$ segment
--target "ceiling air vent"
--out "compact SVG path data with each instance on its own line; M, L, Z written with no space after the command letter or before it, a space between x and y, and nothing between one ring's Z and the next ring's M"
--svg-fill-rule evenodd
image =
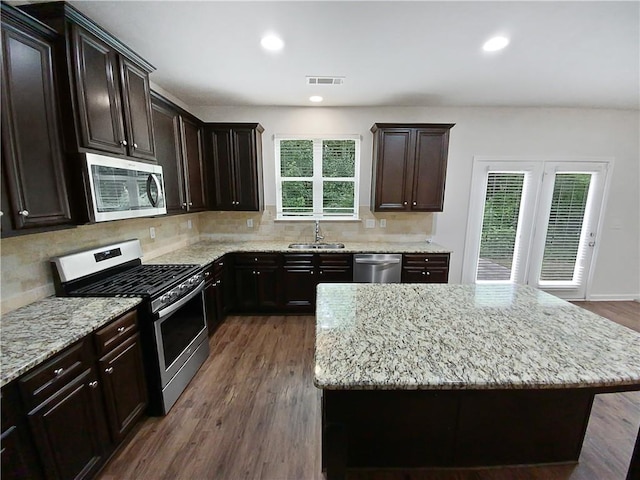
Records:
M308 85L341 85L344 83L345 77L316 76L307 76L306 79Z

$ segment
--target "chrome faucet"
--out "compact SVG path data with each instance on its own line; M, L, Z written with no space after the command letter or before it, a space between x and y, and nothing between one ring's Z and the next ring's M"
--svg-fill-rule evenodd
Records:
M315 223L315 243L318 243L319 241L324 239L324 236L320 235L320 231L319 220L316 220Z

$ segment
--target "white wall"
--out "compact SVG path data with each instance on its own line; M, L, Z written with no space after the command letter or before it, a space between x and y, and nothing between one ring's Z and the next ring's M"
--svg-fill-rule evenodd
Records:
M412 107L346 108L300 107L190 107L192 111L204 121L260 122L266 130L263 135L265 198L266 205L275 205L274 155L273 134L323 134L327 133L358 134L362 135L360 205L370 205L372 141L371 126L376 122L393 122L456 123L451 132L444 212L437 215L434 241L453 249L450 279L452 283L460 282L461 276L473 157L477 155L495 156L578 157L613 157L615 161L604 224L599 237L600 246L590 293L592 299L639 299L640 295L640 126L638 110L514 108L434 108Z

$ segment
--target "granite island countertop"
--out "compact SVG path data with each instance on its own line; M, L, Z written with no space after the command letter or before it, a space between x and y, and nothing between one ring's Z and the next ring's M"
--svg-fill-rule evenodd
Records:
M551 295L527 286L509 285L391 284L321 284L318 288L316 315L315 386L324 389L494 389L640 386L640 334Z
M3 315L0 321L0 386L3 386L82 338L135 307L141 302L141 298L49 297Z
M227 253L238 252L277 253L382 253L451 253L450 249L434 243L416 242L344 242L345 248L335 249L292 249L287 247L292 241L260 241L234 242L222 242L205 240L197 243L163 255L144 261L144 263L155 264L199 264L204 266L218 259Z

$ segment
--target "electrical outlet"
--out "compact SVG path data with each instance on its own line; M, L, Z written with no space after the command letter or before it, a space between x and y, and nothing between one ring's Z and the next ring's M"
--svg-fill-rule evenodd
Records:
M367 219L365 223L365 228L375 228L375 219Z
M246 223L248 228L253 228L253 219L250 218L249 220L248 218Z
M151 239L155 239L156 235L155 229L154 227L150 227L149 231L150 237Z
M192 221L190 218L187 223L187 225L188 229L192 229Z
M387 224L386 219L381 219L380 218L379 223L380 228L386 228Z

